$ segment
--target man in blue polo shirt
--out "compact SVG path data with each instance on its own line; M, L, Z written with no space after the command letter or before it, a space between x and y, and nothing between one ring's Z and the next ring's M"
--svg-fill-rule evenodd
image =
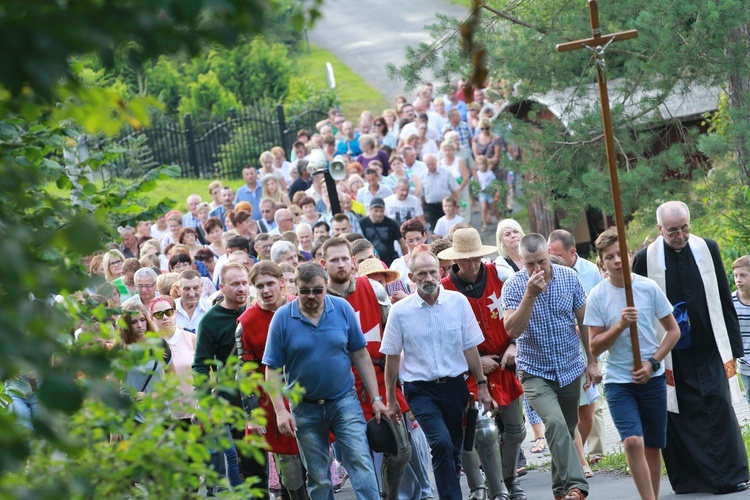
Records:
M379 500L379 491L366 437L366 425L360 403L355 393L352 365L356 367L371 399L376 420L386 416L386 409L379 394L373 365L366 348L366 341L354 310L345 299L326 295L327 278L325 270L319 263L311 261L298 266L294 279L299 291L299 298L281 307L273 317L262 362L267 366L266 379L272 386L281 386L281 374L278 370L283 368L287 390L298 383L306 390L302 402L290 404L292 412L286 409L281 392L272 393L272 401L276 413L278 429L284 435L296 435L303 461L306 467L310 497L314 500L334 498L330 477L329 432L333 433L343 453L343 461L358 498Z
M261 183L258 182L258 173L255 167L249 165L243 168L242 173L244 179L246 183L238 189L234 200L235 205L241 201L247 201L252 207L251 215L253 220L259 221L262 216L260 208L260 203L263 195L262 191L263 189Z
M528 400L544 422L546 437L552 457L551 476L554 497L563 500L582 500L588 495L588 485L574 445L574 434L578 419L578 410L582 380L588 384L600 382L601 377L596 358L590 352L588 329L584 324L586 295L575 271L567 267L551 264L547 242L543 236L535 233L524 236L520 244L520 251L525 267L506 281L501 294L505 328L511 339L517 339L518 352L516 360L519 376ZM584 360L581 344L588 360L588 365ZM576 329L576 324L580 330L580 337Z

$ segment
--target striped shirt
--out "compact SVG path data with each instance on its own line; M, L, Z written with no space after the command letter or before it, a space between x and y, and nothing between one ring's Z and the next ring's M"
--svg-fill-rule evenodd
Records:
M436 303L431 307L417 292L394 304L391 309L379 352L388 355L399 355L403 350L404 358L400 372L401 379L406 382L429 381L444 377L457 377L468 370L468 365L464 354L465 350L475 347L485 340L467 299L460 293L446 290L441 287Z
M740 292L736 291L732 295L733 303L739 320L740 330L742 338L744 350L744 356L741 360L737 365L741 374L748 376L750 376L750 304L746 304L740 301L738 294Z
M531 375L558 382L561 387L568 385L577 379L584 371L585 364L580 345L580 338L576 330L577 320L574 312L584 306L586 301L586 295L575 270L552 263L552 278L547 289L536 298L529 323L526 329L517 340L518 351L516 360L518 369ZM518 310L530 277L527 270L523 269L508 279L504 284L501 295L502 306L506 310Z

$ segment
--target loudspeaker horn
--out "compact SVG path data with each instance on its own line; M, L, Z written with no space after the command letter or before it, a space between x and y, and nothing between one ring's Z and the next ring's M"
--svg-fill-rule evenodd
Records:
M346 178L346 168L344 164L343 159L341 155L337 155L330 164L329 168L329 172L332 178L337 181L342 180Z
M307 168L310 173L314 175L317 170L325 169L328 163L326 156L322 149L313 149L310 153L309 160Z

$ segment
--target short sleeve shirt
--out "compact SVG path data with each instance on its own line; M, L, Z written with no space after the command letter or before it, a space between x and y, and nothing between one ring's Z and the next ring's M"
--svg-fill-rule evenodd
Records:
M577 321L575 312L586 304L586 295L575 271L567 267L551 264L552 278L547 289L536 298L528 326L517 340L517 368L531 375L558 382L563 387L576 380L584 372L585 364L580 345L580 338L576 329ZM530 278L528 271L524 269L512 276L504 284L501 296L503 309L517 310L520 305Z
M333 399L341 397L353 388L354 382L350 354L366 347L366 341L353 308L345 299L326 295L324 312L316 326L300 311L297 299L279 308L272 319L262 362L273 369L284 368L287 389L298 383L306 389L305 397L313 399Z

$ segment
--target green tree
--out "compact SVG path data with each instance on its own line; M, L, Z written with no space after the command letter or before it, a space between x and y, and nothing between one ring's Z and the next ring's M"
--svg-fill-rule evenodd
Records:
M155 427L135 430L126 417L132 406L105 377L111 374L117 358L98 346L83 348L91 334L84 334L82 343L71 343L71 332L78 327L104 335L92 320L102 323L109 312L77 300L75 293L91 284L82 264L84 257L115 238L113 227L164 212L168 205L148 206L138 194L180 173L177 167L154 169L133 183L100 182L116 151L84 149L79 141L84 132L91 137L116 134L126 123L136 128L147 126L154 100L139 96L129 100L121 85L100 86L102 75L95 68L88 74L77 73L77 61L93 56L106 68L113 67L118 51L132 42L138 45L137 57L150 62L165 54L196 54L209 43L231 44L241 35L259 34L273 5L263 0L228 0L218 3L206 0L188 2L89 0L65 2L6 0L0 10L0 42L7 55L0 69L0 254L0 379L6 380L35 369L42 383L38 392L44 411L34 423L36 430L32 436L22 431L11 413L0 412L0 489L2 497L41 498L154 495L190 497L190 490L158 490L156 478L173 485L185 472L184 465L163 460L140 484L146 491L138 491L127 475L159 455L160 435L175 439L199 464L216 435L209 423L229 418L226 406L211 404L199 412L206 423L208 442L163 431L159 418ZM61 198L43 190L50 182L70 191L71 197ZM105 438L111 431L126 436L124 443L110 448ZM315 2L307 14L314 16L319 2Z
M581 109L565 127L544 118L542 106L533 106L530 115L534 123L520 123L511 116L502 118L514 126L514 136L527 153L520 167L527 177L530 194L545 198L550 205L575 215L588 206L612 214L598 101L590 98L590 85L596 82L592 51L557 54L555 44L591 36L587 6L562 0L511 2L490 0L475 2L474 16L464 21L442 17L428 29L434 40L407 51L407 63L401 68L390 67L390 73L413 87L427 68L445 83L452 77L490 76L489 98L510 104L539 101L539 96L568 89L564 103ZM718 139L731 154L723 158L742 173L741 182L749 184L746 149L750 146L747 98L749 76L747 54L750 13L741 2L733 0L700 1L694 0L665 5L635 0L599 3L602 33L638 29L639 38L609 45L605 51L607 75L609 80L625 210L650 209L667 196L688 196L684 181L695 166L684 159L698 156L698 136L675 121L660 115L668 95L685 95L696 86L720 86L728 89L730 109L726 134ZM685 141L655 155L654 148L666 126L684 137Z
M178 112L182 116L190 112L194 117L209 118L214 118L227 116L230 109L240 107L240 102L233 92L224 87L220 82L216 74L212 71L208 71L207 73L198 75L197 80L187 85L187 94L183 96L178 107Z

